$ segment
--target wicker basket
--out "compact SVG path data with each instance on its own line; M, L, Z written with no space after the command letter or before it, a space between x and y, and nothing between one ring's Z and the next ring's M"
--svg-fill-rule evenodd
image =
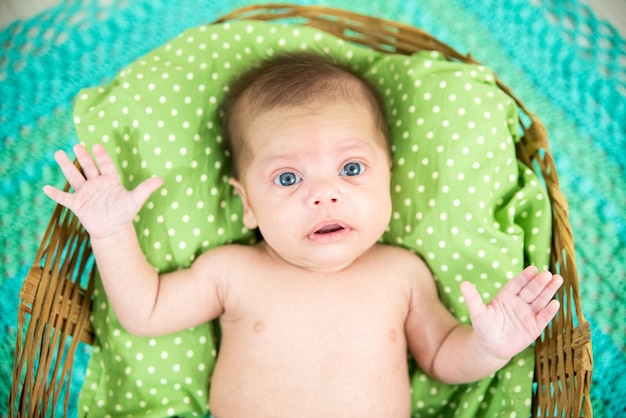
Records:
M70 393L60 400L61 388L71 380L73 357L79 342L93 344L93 332L89 319L93 286L93 260L88 236L73 213L57 205L33 265L21 289L13 382L9 402L9 416L43 416L54 410L58 401L64 401L66 411ZM564 284L556 296L561 302L560 312L536 343L535 390L533 396L532 415L536 417L592 417L592 410L589 398L592 370L592 359L589 323L585 321L580 300L572 232L568 219L568 204L560 189L544 126L503 83L497 80L497 85L512 97L531 123L527 126L519 119L524 135L517 147L517 157L528 166L539 170L545 181L552 206L553 224L551 269L564 276ZM337 9L313 6L264 5L242 8L218 19L215 23L238 19L281 20L288 19L320 29L341 38L384 52L411 54L420 50L437 50L451 60L476 64L472 57L463 55L418 28Z

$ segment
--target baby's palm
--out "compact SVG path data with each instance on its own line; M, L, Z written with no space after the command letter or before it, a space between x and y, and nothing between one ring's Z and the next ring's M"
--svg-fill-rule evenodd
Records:
M551 300L562 283L562 277L557 275L552 276L548 271L537 274L536 268L530 267L519 274L504 287L492 301L485 305L474 287L468 283L464 283L462 289L470 314L474 331L487 351L499 358L509 358L524 349L536 339L554 316L559 308L559 301Z
M162 181L157 178L151 178L141 183L136 189L129 191L121 183L115 165L102 146L94 146L94 155L98 164L92 159L84 148L80 145L75 147L74 151L83 171L82 173L75 167L65 153L61 151L54 155L58 163L75 193L67 193L50 186L43 188L47 195L76 214L93 239L112 235L131 224L134 218L147 198L161 185Z

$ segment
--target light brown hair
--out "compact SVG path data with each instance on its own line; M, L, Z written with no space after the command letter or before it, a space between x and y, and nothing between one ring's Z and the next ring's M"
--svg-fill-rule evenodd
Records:
M386 119L384 102L380 93L367 79L343 65L333 62L328 58L318 54L303 52L282 54L268 59L242 73L231 81L228 91L221 105L222 121L222 135L225 146L231 157L231 173L235 179L241 174L237 159L245 144L245 139L238 136L241 130L236 127L237 112L241 110L241 103L245 102L247 114L253 114L282 106L298 106L313 102L321 98L338 97L346 99L365 100L372 112L376 125L386 140L386 146L391 157L389 134Z

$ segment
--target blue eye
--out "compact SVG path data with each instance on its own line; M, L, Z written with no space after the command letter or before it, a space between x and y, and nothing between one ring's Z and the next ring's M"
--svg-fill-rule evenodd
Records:
M356 176L360 174L364 171L364 168L362 164L357 162L351 162L344 165L344 166L340 174L340 175L349 176Z
M275 184L286 187L291 186L301 181L302 179L296 174L292 172L284 172L277 176L275 180L274 181Z

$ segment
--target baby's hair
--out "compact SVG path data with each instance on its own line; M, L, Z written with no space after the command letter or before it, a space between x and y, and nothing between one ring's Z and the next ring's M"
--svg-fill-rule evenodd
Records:
M244 145L244 140L236 133L241 132L233 122L237 115L241 110L240 106L245 103L246 113L251 115L283 106L297 106L314 103L319 99L337 98L363 100L370 106L377 127L383 135L390 154L390 143L385 111L385 104L379 91L365 78L345 65L339 64L322 55L308 52L292 52L278 55L265 60L240 74L231 81L225 97L221 105L222 121L222 135L225 146L231 157L231 173L236 179L240 174L238 164L238 156Z

